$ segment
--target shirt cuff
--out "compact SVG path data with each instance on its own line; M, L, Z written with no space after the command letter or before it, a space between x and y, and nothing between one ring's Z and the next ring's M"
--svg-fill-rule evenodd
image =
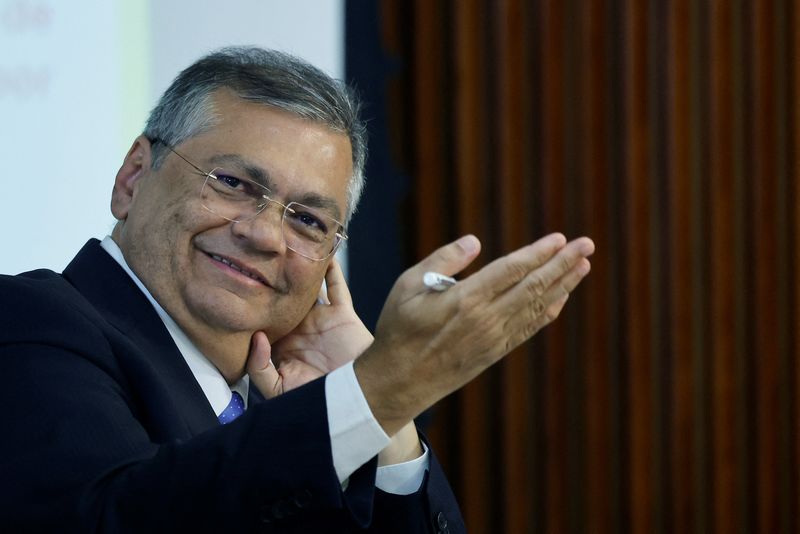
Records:
M383 430L373 415L358 383L353 367L353 361L327 374L325 385L325 390L333 463L340 483L344 484L351 474L377 454L390 443L391 439Z
M429 455L428 448L424 442L420 442L423 448L423 454L419 457L413 460L397 464L378 467L376 478L376 487L385 492L400 495L407 495L415 493L419 490L429 465Z

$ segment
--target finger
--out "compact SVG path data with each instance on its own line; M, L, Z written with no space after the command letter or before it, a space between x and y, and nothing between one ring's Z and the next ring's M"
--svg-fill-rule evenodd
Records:
M282 380L271 359L271 346L264 332L258 331L252 337L251 342L250 351L246 365L246 369L250 379L250 383L255 386L268 400L282 393Z
M403 279L413 284L418 284L421 288L424 272L432 271L451 276L465 269L479 254L481 246L480 241L473 235L466 235L453 242L441 247L425 258L419 263L404 273Z
M490 300L518 283L533 270L544 264L554 256L567 242L566 237L558 232L544 237L503 257L495 260L470 277L464 280L464 287L461 291L472 290L477 290Z
M471 277L467 281L485 288L484 293L488 299L493 299L518 285L529 295L521 294L522 298L541 298L556 280L558 280L577 265L580 260L594 253L594 244L589 238L579 238L568 243L562 234L551 234L530 245L494 262Z
M330 303L328 299L327 284L326 282L322 284L318 293L317 304L324 305L329 305Z
M585 276L590 272L590 262L583 257L576 266L566 274L543 295L530 298L520 306L517 296L514 291L510 291L497 301L498 306L510 311L509 319L506 325L506 330L514 340L513 345L521 343L533 335L539 330L557 318L571 293Z
M350 293L341 267L338 261L334 258L329 265L325 277L327 288L327 296L331 304L344 304L352 307L352 298Z

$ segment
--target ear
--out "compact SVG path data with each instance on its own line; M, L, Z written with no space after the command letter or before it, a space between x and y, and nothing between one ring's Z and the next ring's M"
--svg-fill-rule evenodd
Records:
M122 220L126 219L137 189L140 178L148 174L150 170L152 153L150 141L144 136L140 135L134 141L117 173L112 193L111 206L112 213L117 220Z

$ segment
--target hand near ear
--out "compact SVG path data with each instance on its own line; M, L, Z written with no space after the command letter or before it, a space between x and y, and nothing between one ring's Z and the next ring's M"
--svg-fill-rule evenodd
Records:
M357 358L372 342L373 337L355 313L343 273L337 261L333 258L326 273L327 297L329 301L313 306L302 322L291 332L270 347L265 334L261 332L254 333L247 369L249 375L260 391L268 398L300 386L333 370ZM274 364L270 365L270 355Z

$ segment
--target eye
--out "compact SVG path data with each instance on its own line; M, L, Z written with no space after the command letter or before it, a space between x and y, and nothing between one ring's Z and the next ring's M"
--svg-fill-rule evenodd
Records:
M216 174L217 181L221 184L223 184L232 189L235 189L241 185L242 181L235 177L228 175L220 174Z
M295 223L299 224L308 229L321 232L324 234L328 233L327 225L323 222L321 218L310 212L306 211L301 211L294 207L293 212L290 216Z

